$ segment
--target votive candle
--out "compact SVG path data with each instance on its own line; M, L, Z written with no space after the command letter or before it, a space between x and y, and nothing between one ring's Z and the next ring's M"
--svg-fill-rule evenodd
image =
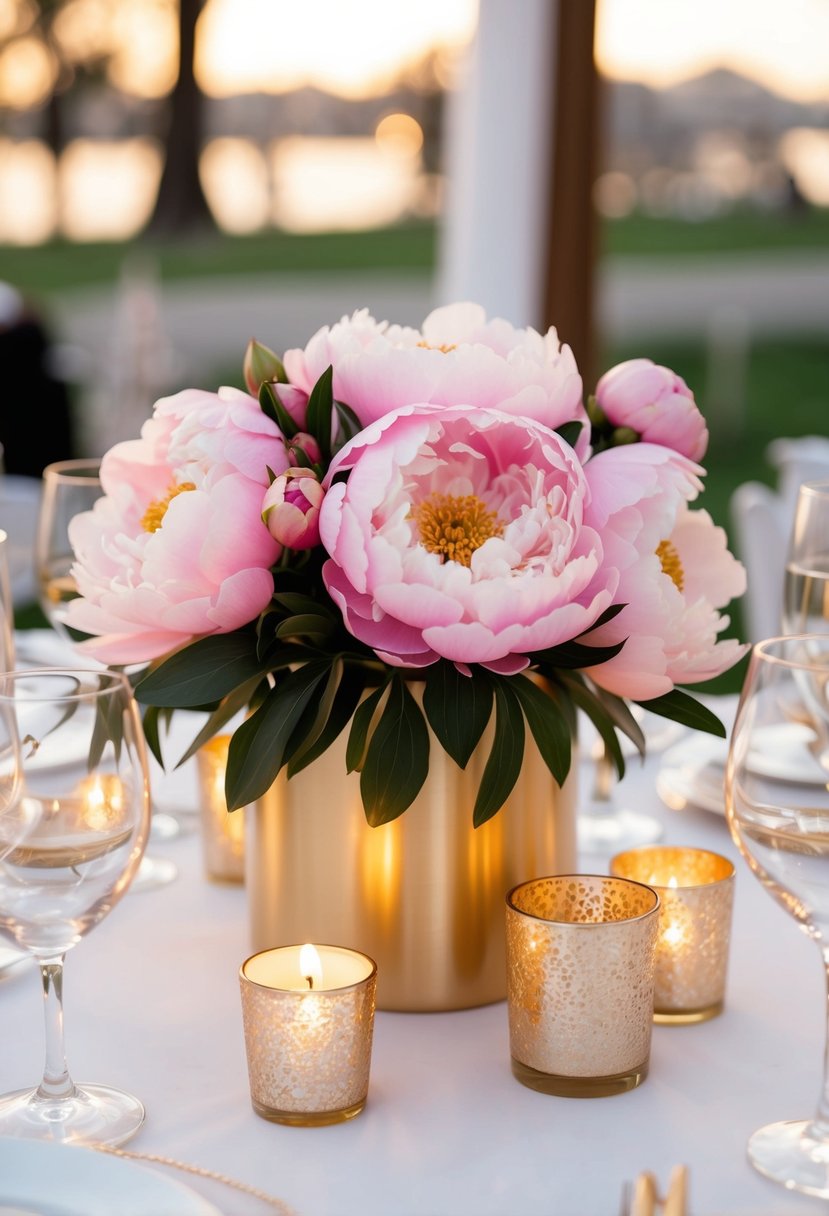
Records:
M714 852L691 847L647 846L624 851L611 859L611 874L642 882L654 888L660 896L661 908L656 954L654 998L654 1021L661 1023L691 1023L704 1021L718 1015L723 1010L729 947L735 871L732 861Z
M257 1114L270 1121L305 1126L329 1124L351 1119L362 1111L367 1097L373 1030L377 969L373 960L361 952L338 946L305 944L279 947L257 953L243 963L240 974L243 1019L252 1105Z
M630 1090L644 1081L648 1071L652 1024L654 947L658 924L659 898L655 891L637 882L597 875L560 875L536 879L519 885L507 894L507 953L509 1030L513 1073L522 1084L548 1094L577 1097L605 1096Z

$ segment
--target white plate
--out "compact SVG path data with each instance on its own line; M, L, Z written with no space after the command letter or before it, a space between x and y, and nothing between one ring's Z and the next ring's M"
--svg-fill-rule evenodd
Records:
M181 1182L134 1162L87 1148L24 1139L0 1138L0 1210L6 1207L41 1216L138 1216L147 1216L151 1213L167 1216L222 1216L217 1208Z

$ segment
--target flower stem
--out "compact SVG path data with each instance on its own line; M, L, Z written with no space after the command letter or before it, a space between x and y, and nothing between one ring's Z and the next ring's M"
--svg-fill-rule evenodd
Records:
M64 956L60 954L57 958L40 963L44 1000L45 1030L45 1064L43 1078L37 1092L38 1097L44 1099L59 1100L72 1097L76 1090L67 1068L64 1043L62 989Z

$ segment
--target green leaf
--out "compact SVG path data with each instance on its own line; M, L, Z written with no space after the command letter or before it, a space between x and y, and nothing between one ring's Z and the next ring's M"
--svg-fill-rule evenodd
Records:
M299 432L299 428L279 399L273 384L266 381L261 386L259 392L259 403L262 410L279 428L282 434L286 439L290 439Z
M597 686L590 682L590 690L614 722L616 728L620 730L632 741L640 755L644 758L646 753L646 740L641 727L631 712L629 707L623 699Z
M386 683L367 697L359 706L354 714L353 720L346 751L346 766L349 773L362 770L369 739L369 733L373 717L378 706L387 689Z
M523 675L511 677L510 686L520 702L523 712L543 759L559 786L563 785L571 766L571 732L566 716L562 713L558 699L546 692L530 679Z
M463 676L451 662L441 661L427 670L423 704L429 724L442 747L461 768L465 768L491 716L493 696L491 680L473 668L471 677Z
M570 421L555 429L555 433L559 435L569 446L574 447L583 428L583 424L577 421Z
M317 439L326 466L331 456L331 435L333 403L333 366L329 366L318 379L309 396L306 419L307 431Z
M492 817L502 806L515 786L523 760L525 732L521 705L507 680L496 680L494 684L496 719L494 742L484 771L473 811L473 824L477 828Z
M310 663L298 671L288 674L270 691L259 709L238 728L230 742L226 779L226 798L228 810L235 810L254 801L265 793L275 779L284 762L285 751L294 728L309 701L328 672L328 664Z
M255 677L240 686L221 701L218 707L212 711L207 721L197 734L190 745L177 762L176 768L180 767L187 761L225 725L246 707L260 682L260 677Z
M218 701L253 676L265 674L256 653L256 639L253 632L237 632L213 635L193 643L174 654L140 681L135 691L136 699L144 705L179 708L191 708Z
M696 730L703 731L722 738L726 738L726 730L720 720L708 709L689 695L678 688L674 688L670 692L659 697L637 702L643 708L653 713L677 722Z
M360 420L351 408L342 402L335 400L333 404L339 426L339 431L337 447L340 448L363 429Z
M152 754L163 770L165 767L161 745L159 729L159 708L151 705L144 710L142 717L143 730L147 744Z
M327 679L319 695L310 700L294 729L285 752L285 759L288 764L295 754L304 748L306 744L312 744L320 734L328 718L345 667L340 656L336 656L330 661Z
M536 653L531 656L534 661L542 662L558 669L577 669L599 665L620 653L625 643L624 641L608 646L586 646L574 640Z
M296 637L304 637L318 641L323 641L332 633L335 623L331 618L316 612L295 615L287 618L278 625L275 631L275 637L281 640Z
M315 740L309 740L307 744L294 752L288 764L287 773L291 777L322 755L340 734L352 717L365 687L365 672L360 668L346 668L338 687L327 720Z
M282 591L274 593L273 600L293 614L312 612L327 616L331 619L336 619L336 615L327 604L318 601L311 596L296 592L288 592Z
M391 679L389 696L382 714L369 742L360 780L360 788L367 820L371 826L376 827L395 819L409 807L416 797L428 775L429 739L423 714L400 676L396 675Z
M581 678L573 675L565 675L561 678L565 690L570 693L575 704L587 714L603 741L606 752L613 761L620 779L624 776L625 763L618 737L615 732L613 719L597 699L595 693L585 686Z

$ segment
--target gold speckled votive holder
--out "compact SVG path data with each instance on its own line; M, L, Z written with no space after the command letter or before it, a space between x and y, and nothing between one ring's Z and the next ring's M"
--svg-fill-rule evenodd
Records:
M373 1030L377 969L373 960L360 952L332 945L303 946L293 945L261 951L245 961L240 970L242 1009L251 1096L254 1111L267 1120L299 1126L317 1126L349 1120L361 1112L367 1098Z
M230 735L218 735L201 747L197 754L201 832L204 869L208 879L215 882L240 883L244 882L244 811L228 812L225 793L225 779Z
M525 1085L545 1093L573 1097L598 1097L624 1092L638 1086L647 1077L652 1029L654 949L658 925L659 898L655 891L637 882L595 875L566 875L537 878L513 888L507 895L507 951L509 1028L513 1075Z
M734 866L727 858L707 850L682 847L654 846L631 849L612 858L610 868L612 874L646 883L659 892L661 903L660 924L656 953L654 1000L654 1020L659 1023L693 1023L708 1020L723 1011L734 889Z

